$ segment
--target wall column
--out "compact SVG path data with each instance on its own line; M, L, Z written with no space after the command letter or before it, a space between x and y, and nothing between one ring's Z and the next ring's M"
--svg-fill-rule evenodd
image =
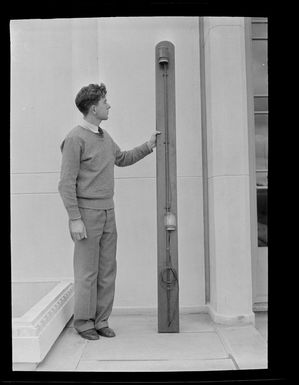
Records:
M247 107L244 23L244 18L234 17L205 17L204 22L204 39L207 129L208 187L209 224L210 274L210 301L208 305L211 316L215 322L225 323L254 322L254 314L252 310L251 238L250 227L249 166L249 154Z

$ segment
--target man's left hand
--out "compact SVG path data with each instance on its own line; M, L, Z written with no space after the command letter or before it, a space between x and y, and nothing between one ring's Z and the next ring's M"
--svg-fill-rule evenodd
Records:
M152 135L149 141L148 142L152 149L156 147L157 137L157 135L159 135L162 133L159 131L155 131Z

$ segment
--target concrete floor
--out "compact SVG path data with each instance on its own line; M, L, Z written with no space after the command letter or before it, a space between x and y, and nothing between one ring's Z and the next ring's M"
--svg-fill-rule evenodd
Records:
M126 372L159 371L204 371L254 369L267 368L267 313L262 313L256 313L256 322L255 327L251 325L235 326L226 326L213 323L208 314L200 313L180 314L180 333L157 333L157 317L153 315L111 315L110 320L110 325L115 331L117 335L113 338L100 337L97 341L89 341L80 337L72 325L72 319L67 325L43 361L37 366L36 371L108 371L115 372L122 371Z

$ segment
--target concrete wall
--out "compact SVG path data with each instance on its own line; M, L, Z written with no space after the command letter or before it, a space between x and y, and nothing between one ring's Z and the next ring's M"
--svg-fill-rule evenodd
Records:
M111 106L109 118L103 125L122 149L129 149L147 140L155 129L155 70L154 55L155 45L162 40L169 40L174 43L176 51L176 106L179 246L180 305L196 307L204 304L204 269L202 207L202 192L200 106L198 18L149 18L68 19L46 20L20 20L11 22L11 215L12 278L15 282L72 278L72 262L73 244L68 233L66 213L57 190L61 158L59 144L67 133L81 117L74 104L74 97L81 86L94 82L104 82L108 89L107 99ZM118 248L118 271L115 307L155 307L157 303L156 188L156 157L155 152L135 165L125 168L115 168L115 201L119 237Z
M224 321L235 317L240 320L253 321L252 307L251 245L249 185L249 149L247 107L247 96L245 50L244 18L234 17L207 17L204 21L207 110L207 142L208 164L210 257L211 271L211 307L215 320Z

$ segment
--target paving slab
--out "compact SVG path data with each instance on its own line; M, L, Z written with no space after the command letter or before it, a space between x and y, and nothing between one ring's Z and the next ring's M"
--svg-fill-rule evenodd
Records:
M111 338L107 338L103 337L96 341L88 341L84 349L81 360L152 360L158 360L203 359L215 359L228 358L228 355L218 335L214 332L192 333L156 333L138 334L119 331L117 337Z
M79 362L84 349L86 345L87 341L78 335L74 328L69 327L64 329L43 361L37 366L36 371L74 371Z
M143 314L115 315L110 316L110 326L116 330L117 336L113 338L102 337L96 341L88 341L81 338L73 327L71 319L43 361L35 370L39 371L177 371L200 371L250 369L267 368L267 342L265 338L266 329L265 325L266 317L261 315L257 320L255 329L252 325L245 325L236 327L216 324L212 322L208 314L202 313L180 315L180 333L158 333L156 315Z
M184 333L189 332L193 333L197 332L214 331L213 323L210 316L208 314L204 313L192 313L190 314L181 314L180 317L180 332Z
M250 325L234 327L229 327L217 325L215 328L226 349L233 358L239 369L267 369L267 343L260 333L256 330L254 326Z
M157 316L151 314L147 315L143 314L136 314L134 315L112 315L109 320L109 326L113 328L116 332L121 331L131 332L136 333L142 332L143 333L158 333L158 323ZM200 313L196 314L180 314L180 332L186 333L189 332L193 333L195 332L214 331L213 324L209 315L204 313Z
M229 359L205 360L170 360L148 361L100 361L92 360L80 361L76 371L97 371L104 372L108 371L115 372L140 372L144 371L148 372L165 371L200 371L233 370L237 370L232 360L228 358Z

